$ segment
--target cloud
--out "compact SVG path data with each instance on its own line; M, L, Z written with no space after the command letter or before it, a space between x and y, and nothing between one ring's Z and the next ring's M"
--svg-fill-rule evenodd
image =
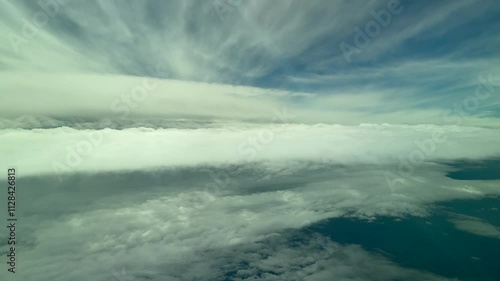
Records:
M473 234L487 237L500 239L500 227L495 226L475 217L454 214L454 218L449 220L451 221L457 229L468 232Z
M403 268L384 257L369 253L355 245L341 245L320 236L307 237L300 229L329 218L346 217L369 220L379 216L430 216L435 202L499 195L498 181L457 181L446 176L453 168L444 163L462 160L477 160L499 156L498 46L498 3L490 0L480 5L468 0L438 3L401 1L402 13L392 14L390 23L348 62L339 46L343 42L353 43L356 27L363 28L391 2L337 1L242 1L221 17L212 1L130 1L120 5L107 1L43 1L5 1L0 23L0 159L18 170L22 245L19 249L20 265L19 277L23 280L201 280L221 280L228 276L235 280L371 280L443 280L429 273ZM457 216L450 221L459 229L498 239L498 228L473 217ZM1 243L0 252L7 252L6 243ZM0 199L0 209L6 209L5 202Z
M422 3L401 1L402 13L395 15L387 29L359 54L355 63L347 63L339 48L340 42L352 40L354 33L353 29L373 20L373 12L385 8L390 1L369 4L353 1L317 1L305 4L298 0L277 4L246 0L220 20L212 2L181 1L132 3L118 7L104 1L85 3L66 1L64 5L52 0L54 12L47 12L47 6L28 1L6 2L10 16L2 17L0 25L5 34L23 35L23 29L28 23L33 25L36 13L49 13L47 23L37 28L33 36L15 52L7 35L1 38L4 48L0 78L5 86L2 91L29 95L29 99L48 98L47 103L61 103L61 96L71 96L73 100L66 114L73 113L87 103L100 109L105 104L109 113L109 100L130 92L138 80L128 76L165 78L184 81L186 87L176 87L175 93L164 93L163 89L172 91L171 86L156 90L162 96L183 96L194 91L202 104L207 95L219 102L212 92L199 92L192 87L216 88L199 82L217 84L225 95L231 86L247 86L245 92L281 90L288 98L278 101L289 104L296 92L323 98L299 100L309 109L307 122L315 122L353 124L375 120L386 124L397 119L399 123L443 123L441 113L474 93L478 75L497 74L498 57L489 53L480 55L470 48L495 49L499 42L493 35L497 23L474 23L478 15L497 11L500 7L491 1L479 6L467 0L429 5ZM472 113L470 125L499 123L495 115L498 99L493 97L481 104L481 110ZM343 95L357 95L358 100L378 101L365 107L363 115L342 103ZM208 108L219 113L239 108L227 96L228 104L222 103L219 109ZM421 57L408 56L413 39L424 45L419 50ZM465 22L471 24L472 32L456 32ZM450 38L444 46L431 44L441 38ZM20 112L25 115L43 115L37 107L32 113ZM92 102L96 95L88 92L99 92L99 105ZM154 99L157 104L168 108L168 104ZM84 104L79 95L89 96ZM10 104L19 105L10 95ZM423 22L419 19L423 16L429 19ZM162 71L152 73L158 66ZM238 106L249 100L240 100ZM105 84L109 91L101 89Z
M375 88L355 89L336 91L326 95L318 93L258 88L254 87L194 82L146 77L137 77L113 75L79 74L45 74L29 72L5 72L0 75L0 91L17 94L0 96L1 105L0 124L3 128L16 128L24 125L15 120L20 118L50 120L50 118L61 119L74 119L86 122L111 122L109 127L114 128L114 123L132 123L136 120L158 119L198 121L271 122L275 111L281 111L285 108L295 118L288 118L285 122L313 124L318 123L356 125L362 123L437 124L499 127L498 118L491 114L498 102L494 93L498 90L497 77L490 73L467 84L467 92L460 96L449 97L446 104L435 106L426 106L430 104L439 104L434 97L421 96L413 97L407 95L403 97L399 94L403 89L387 89ZM155 72L164 71L158 67Z
M176 80L162 80L125 76L111 76L63 74L57 75L28 73L24 74L16 73L5 73L1 76L2 86L2 91L19 93L14 96L1 96L3 115L8 119L31 115L52 116L61 118L82 117L97 119L108 118L122 120L146 117L207 120L205 119L246 120L268 120L273 117L273 110L281 110L286 104L286 100L295 97L302 97L306 99L313 94L290 93L282 91L226 85L187 82ZM12 109L13 104L22 105L16 110ZM72 99L66 99L69 94ZM30 83L25 83L28 78Z
M19 275L26 281L35 276L37 280L62 280L113 279L113 271L121 272L122 268L137 279L162 280L168 276L175 280L195 280L202 275L214 278L235 271L236 277L259 277L265 280L287 280L292 272L316 280L322 280L328 276L357 276L362 280L385 279L395 276L410 278L410 274L432 277L426 274L398 267L384 258L369 254L357 246L341 246L322 237L292 236L295 230L327 218L349 216L367 219L380 215L401 216L411 215L426 216L430 211L429 205L438 200L479 196L461 190L467 185L446 177L433 166L425 168L426 179L433 183L408 182L398 195L391 193L381 175L381 166L357 166L317 169L303 167L287 177L278 177L258 185L255 180L261 172L258 167L244 167L240 175L231 177L231 185L217 193L206 194L202 186L212 179L204 169L190 168L159 171L98 174L75 174L61 183L50 177L21 177L23 197L19 197L19 217L23 222L22 232L26 241L18 251L26 270L20 270ZM493 193L496 185L480 182L470 188ZM207 167L215 173L224 172L216 167Z
M497 181L456 181L445 175L453 168L438 162L466 158L482 158L499 152L492 139L498 139L498 130L492 129L459 127L382 125L345 126L285 124L270 143L258 143L261 147L252 161L237 152L237 147L271 127L259 124L240 124L230 130L224 126L198 129L158 129L140 128L117 130L79 130L68 128L22 130L1 130L3 148L0 154L7 163L17 166L20 186L19 215L23 222L24 247L18 249L26 269L19 272L23 280L62 280L113 279L115 274L130 275L139 280L198 280L203 275L214 279L233 273L235 278L260 278L264 280L289 280L291 271L311 280L324 280L328 275L343 278L354 275L360 280L419 277L432 280L440 278L399 267L384 258L374 256L355 246L341 246L318 237L298 247L289 247L290 239L280 240L278 236L326 219L346 216L369 220L379 216L431 216L433 203L456 199L470 199L499 194ZM412 176L391 189L383 175L389 171L398 174L399 154L406 155L418 147L414 140L428 138L436 128L444 130L448 137L425 162L418 166ZM91 135L103 131L102 142L76 166L71 168L59 182L50 164L59 157L65 161L65 147L86 139L85 134ZM319 239L327 250L310 252L317 248L315 239ZM467 149L479 144L481 150ZM305 253L310 253L311 258L303 259Z
M147 169L159 167L169 167L203 165L222 165L255 162L273 162L283 166L288 161L323 161L340 164L395 164L395 171L402 160L421 162L469 159L478 159L492 157L500 153L495 141L498 137L499 131L495 129L449 126L424 125L419 126L379 125L346 126L320 124L312 126L277 123L273 125L243 124L236 124L232 127L220 127L197 129L158 129L138 128L119 130L106 129L102 130L79 130L68 128L59 128L43 130L1 130L3 148L0 152L4 160L12 165L24 167L26 175L34 175L86 171L90 172ZM433 139L436 134L440 135L437 141ZM481 147L481 149L468 149L472 147Z
M218 123L212 128L187 129L181 128L165 129L135 128L119 130L96 130L64 128L24 130L6 129L1 131L2 149L0 154L6 162L17 167L23 194L19 199L19 215L23 222L23 231L26 242L19 252L27 269L20 274L26 281L36 274L38 280L87 279L91 276L100 279L113 279L113 273L131 273L137 278L196 280L202 273L215 278L225 273L224 268L236 268L238 277L251 276L270 279L288 278L285 268L316 280L323 280L327 275L346 276L362 263L367 272L355 270L362 280L368 276L409 276L407 271L382 261L389 268L387 272L372 272L366 263L374 257L357 247L328 245L346 254L348 258L327 255L319 261L310 261L297 265L294 256L305 249L286 249L285 243L270 254L265 240L274 245L273 235L304 227L329 218L349 216L361 219L372 219L378 216L429 216L435 202L456 199L470 199L499 194L497 181L457 181L445 176L453 168L439 163L462 159L478 159L498 154L498 147L493 140L498 139L498 129L426 125L417 126L389 125L365 125L359 126L282 124L272 130L274 137L267 143L250 141L273 127L264 125L236 123L232 129ZM419 147L414 141L429 139L436 130L442 130L447 137L445 142L437 144L435 152L416 168L414 173L391 189L384 175L387 171L398 174L399 155L409 155ZM97 141L90 154L83 156L79 165L69 166L61 182L51 166L54 160L66 165L67 148L84 141L91 143ZM241 144L255 153L254 159L237 151ZM266 252L269 258L260 261L251 252ZM242 260L241 264L227 263L228 260ZM248 253L234 250L249 247ZM182 269L193 265L191 272ZM480 145L481 150L469 148Z

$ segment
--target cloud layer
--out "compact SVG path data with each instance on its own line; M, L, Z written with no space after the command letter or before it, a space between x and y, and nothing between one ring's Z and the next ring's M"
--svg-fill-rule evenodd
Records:
M447 280L433 274L399 266L387 256L368 252L358 245L341 245L320 235L306 234L305 227L331 218L348 217L369 221L379 217L432 216L436 202L458 199L474 199L499 196L498 180L459 181L446 176L457 169L449 162L500 158L500 99L499 36L499 1L418 1L226 1L103 1L44 0L40 1L5 1L0 18L0 159L18 172L19 200L19 279L28 281L87 280L369 280ZM457 214L450 220L458 230L498 239L498 227L480 219ZM3 257L8 250L2 241L0 251ZM0 209L6 210L5 200L0 200ZM7 272L2 266L0 280Z

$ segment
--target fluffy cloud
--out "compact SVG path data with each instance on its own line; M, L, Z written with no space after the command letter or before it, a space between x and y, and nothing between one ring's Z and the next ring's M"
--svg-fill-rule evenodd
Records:
M316 161L321 158L325 163L348 164L394 164L394 171L398 174L399 164L416 168L425 162L466 159L478 159L498 156L500 151L495 141L499 138L500 132L496 129L450 126L425 125L417 126L389 125L375 125L347 126L318 124L313 126L289 124L264 125L235 123L229 128L224 126L220 127L199 129L161 129L139 128L119 130L106 129L102 130L79 130L68 128L59 128L43 130L19 130L13 129L0 131L3 145L0 151L6 162L24 168L26 175L50 174L83 171L93 172L104 171L139 170L160 167L192 166L208 164L213 165L224 165L254 162L274 163L279 166L287 167L286 161ZM482 149L469 149L475 146Z
M177 169L160 171L101 174L74 174L61 182L51 177L24 177L19 202L19 216L24 223L20 230L26 242L19 252L24 267L18 275L29 281L34 275L38 280L95 279L112 280L114 272L121 272L122 268L136 278L159 280L167 276L181 280L195 280L204 274L213 279L228 271L241 269L236 276L260 276L265 280L285 278L294 271L315 280L322 280L328 276L346 277L353 274L366 281L373 274L382 280L391 276L409 276L410 272L399 268L384 259L376 258L355 246L342 247L331 242L325 242L328 252L317 251L315 244L286 249L294 239L282 241L273 237L328 218L347 216L369 219L379 215L400 216L412 215L423 216L430 214L430 205L437 200L477 197L498 192L495 183L479 182L471 185L445 177L443 172L447 167L426 166L415 176L425 175L425 181L408 181L395 193L391 192L382 176L383 168L379 166L334 166L318 168L310 166L298 168L289 176L279 175L259 184L255 179L266 172L256 167L241 167L238 176L232 175L230 185L220 186L219 191L205 190L204 185L213 180L205 169ZM214 167L204 167L216 174L225 172ZM310 259L299 259L304 253L312 255ZM376 270L380 267L388 267L388 271ZM261 253L268 258L259 261Z
M252 124L240 124L238 128L186 129L146 129L104 130L103 142L59 180L49 166L56 156L65 157L64 147L84 139L85 133L95 133L99 131L64 128L41 130L2 130L3 147L14 149L0 151L6 160L19 168L21 198L19 214L26 243L19 253L27 270L19 271L26 281L36 275L37 280L95 279L112 280L115 274L130 274L138 280L160 280L168 277L174 280L196 280L204 275L215 280L230 272L237 278L260 278L264 280L287 280L292 271L311 280L323 280L329 276L344 278L354 275L360 280L408 277L412 274L427 275L400 268L384 259L375 257L354 246L339 246L332 242L325 242L332 253L314 252L313 257L299 262L299 252L317 249L313 241L298 248L287 248L288 239L280 243L274 236L330 218L348 216L368 220L380 216L426 216L431 214L433 202L457 199L469 199L498 194L498 181L457 181L445 176L452 168L438 162L464 158L474 159L497 154L498 148L491 139L498 139L498 130L460 127L371 125L357 127L318 125L283 125L273 140L257 151L253 162L237 152L237 147L270 127ZM399 155L409 155L419 147L413 141L433 138L431 133L441 128L447 137L445 142L437 144L435 152L423 163L414 166L415 172L391 189L385 175L388 171L398 175ZM480 144L481 150L465 149ZM379 272L378 267L387 267L387 271Z

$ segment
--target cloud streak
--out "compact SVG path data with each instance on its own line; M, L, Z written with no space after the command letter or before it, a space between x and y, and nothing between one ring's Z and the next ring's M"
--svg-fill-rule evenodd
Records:
M347 217L370 221L378 217L432 216L434 205L441 201L499 196L498 180L459 181L446 176L454 169L449 162L500 157L499 91L500 87L498 1L489 0L479 5L469 0L436 3L429 1L229 1L232 10L221 15L216 8L220 1L77 1L47 0L39 1L4 1L0 22L0 160L19 169L19 216L22 220L19 279L26 280L326 280L447 280L431 273L401 267L387 257L367 252L360 245L341 245L322 236L305 234L304 227L332 218ZM476 218L457 215L450 220L458 230L498 239L498 227ZM362 30L370 41L347 59L341 47L343 42L354 43ZM373 35L373 22L387 10L392 19ZM391 186L386 179L388 171L403 179ZM0 209L6 209L4 201L0 200ZM0 253L8 250L2 242Z

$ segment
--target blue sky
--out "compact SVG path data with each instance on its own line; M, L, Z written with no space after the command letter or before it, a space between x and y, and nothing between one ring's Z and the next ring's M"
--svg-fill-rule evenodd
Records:
M467 0L434 2L420 1L286 1L279 3L260 1L218 1L153 1L120 3L100 1L81 2L67 1L62 4L45 6L29 1L7 1L2 19L3 37L0 80L8 80L13 75L27 71L47 74L70 73L77 75L155 77L185 81L191 83L208 83L231 87L242 86L266 92L279 90L284 94L278 102L301 111L311 111L301 121L348 124L370 123L447 124L442 116L457 103L463 103L481 83L477 77L485 77L494 94L468 112L463 123L473 126L498 126L499 100L496 89L499 82L499 57L500 41L496 31L500 29L500 5L496 0L478 2ZM356 52L346 56L340 45L345 44L356 48L357 29L370 39L367 45L359 47ZM367 103L353 108L337 99L345 95ZM48 14L46 23L36 25L34 16L40 12ZM32 37L22 32L28 21L37 30ZM374 23L379 30L372 36L367 35L366 27ZM380 25L374 13L386 18L386 12L391 18ZM309 98L296 98L296 92L306 94ZM19 117L12 113L5 113L7 118ZM357 114L361 106L364 116ZM266 99L270 96L264 94L259 98ZM26 93L27 99L34 94ZM395 114L382 114L388 111Z

